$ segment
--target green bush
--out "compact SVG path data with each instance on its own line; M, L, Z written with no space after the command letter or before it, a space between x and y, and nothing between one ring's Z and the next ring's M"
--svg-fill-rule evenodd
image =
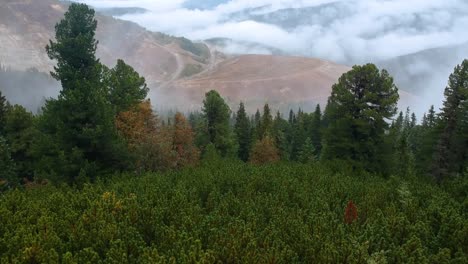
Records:
M356 177L316 164L298 164L284 163L259 167L241 163L219 160L216 166L206 166L161 174L150 174L138 177L134 175L118 175L98 181L94 184L85 184L80 190L69 186L49 186L25 190L13 190L0 195L0 263L367 263L466 263L468 251L468 224L467 197L458 197L462 190L451 192L458 187L450 184L440 187L422 179L383 178L370 175ZM344 221L345 208L350 199L357 205L358 220L348 226ZM466 186L466 178L457 183Z

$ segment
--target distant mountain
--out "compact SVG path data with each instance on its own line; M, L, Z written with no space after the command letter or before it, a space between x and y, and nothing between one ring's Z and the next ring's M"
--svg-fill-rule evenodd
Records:
M184 38L176 38L160 33L150 32L134 23L116 19L98 13L96 17L98 21L97 39L99 40L98 57L109 66L113 66L118 58L122 58L145 76L150 83L160 83L170 81L179 77L186 65L197 65L201 68L205 67L208 60L209 53L208 49L204 44L192 42ZM43 0L39 1L27 0L1 0L0 5L0 42L2 46L0 50L0 62L4 65L13 69L24 70L31 68L35 68L43 72L50 72L54 63L46 56L45 47L49 40L54 37L54 26L62 17L67 8L66 4L57 0Z
M117 7L115 8L100 8L96 9L96 11L104 15L113 16L120 16L128 14L142 14L148 12L148 10L144 8L134 7Z
M263 23L276 25L287 30L293 30L298 27L304 25L322 25L320 26L328 25L335 21L349 16L352 12L353 5L346 2L333 2L316 6L297 8L288 8L276 10L272 12L268 11L272 7L268 6L251 9L247 9L237 13L232 14L229 18L229 20L241 21L246 20L251 20Z
M449 75L453 72L454 67L459 64L465 59L468 59L468 43L455 46L449 46L425 50L420 52L394 58L389 60L383 61L377 63L380 67L385 68L394 76L396 82L401 89L405 90L417 95L434 94L442 96L442 92L447 84Z
M258 55L227 55L219 51L233 45L241 45L271 54L282 54L279 50L263 45L247 42L236 42L225 39L213 39L203 43L197 43L182 37L174 37L155 32L150 32L135 24L97 13L98 24L97 37L99 41L98 56L104 64L112 67L118 58L122 58L146 78L151 89L150 97L159 108L172 108L187 109L200 107L205 92L210 89L216 89L226 96L233 107L243 100L249 109L255 109L268 102L274 107L283 109L294 106L300 106L310 110L318 103L325 104L332 86L349 67L318 59L284 56ZM54 36L54 26L62 17L68 6L57 0L3 0L0 5L0 62L18 76L34 75L41 80L41 85L28 87L27 85L10 83L0 87L8 97L23 96L22 101L17 98L8 98L14 102L23 103L36 111L42 99L28 102L28 95L38 98L54 96L58 91L57 82L43 76L53 68L53 63L46 55L45 46ZM20 75L32 67L38 70Z
M239 41L227 38L213 38L204 41L223 52L229 54L239 55L244 54L253 54L274 55L288 55L284 51L270 46L264 45L260 43L244 41Z
M231 0L201 0L203 1L197 0L189 0L184 2L184 7L190 9L211 9L221 4L229 2Z
M188 79L178 81L174 83L175 91L185 94L188 100L194 102L201 102L203 93L211 89L215 89L225 96L233 107L237 107L238 101L244 101L250 111L261 108L266 101L275 108L285 110L290 107L299 106L312 110L319 103L324 105L331 91L331 87L345 71L349 71L349 67L322 60L298 57L259 55L244 55L230 58L218 64L211 70Z

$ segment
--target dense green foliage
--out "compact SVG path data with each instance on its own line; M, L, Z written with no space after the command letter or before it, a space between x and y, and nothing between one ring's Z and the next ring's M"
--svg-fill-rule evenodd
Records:
M213 90L205 94L205 98L203 102L203 117L206 122L203 122L206 126L204 131L201 133L206 133L209 139L209 143L213 144L222 156L227 156L232 153L233 147L233 141L229 122L231 111L229 107L219 93Z
M42 112L35 115L19 105L11 105L0 93L0 263L340 263L468 263L468 59L454 69L445 92L444 107L439 115L432 106L420 123L409 108L396 117L398 96L392 77L372 64L354 67L335 84L323 114L318 104L314 113L291 110L287 118L272 111L267 103L250 118L242 102L235 116L221 95L213 90L206 93L201 112L190 113L188 120L179 112L163 120L153 111L145 79L121 59L112 70L101 64L95 55L97 44L95 33L97 26L93 10L82 4L71 4L63 20L56 25L56 38L46 48L50 58L58 61L53 75L63 86L58 98L47 100Z
M457 66L449 78L449 82L444 94L445 100L440 117L440 128L441 130L434 159L433 174L439 182L447 175L461 173L465 170L468 163L468 73L468 60L464 60L462 64Z
M236 115L236 122L234 128L234 133L235 131L238 147L238 157L243 161L248 161L251 147L252 143L251 132L251 127L250 120L248 119L244 104L240 102L239 109Z
M119 113L130 109L131 107L136 105L145 99L149 91L145 79L138 74L132 67L128 65L122 60L118 60L116 66L109 71L108 78L109 100L111 104L115 109L115 112Z
M211 162L203 167L165 174L150 174L140 177L121 175L77 190L66 186L55 187L51 186L23 191L13 191L1 196L0 203L0 258L2 263L102 263L355 263L466 263L468 255L468 218L467 181L461 179L441 187L422 179L410 178L384 178L368 175L353 176L347 171L334 171L318 165L281 164L272 166L256 167L237 162ZM352 224L345 224L345 208L350 199L356 204L358 217Z
M388 148L384 141L385 132L388 128L387 120L391 120L396 113L399 94L392 78L385 69L381 71L373 64L369 64L362 66L354 66L352 70L344 74L332 88L332 93L328 100L327 113L329 124L325 134L323 158L347 160L354 163L354 166L377 172L389 173L385 169L389 167Z

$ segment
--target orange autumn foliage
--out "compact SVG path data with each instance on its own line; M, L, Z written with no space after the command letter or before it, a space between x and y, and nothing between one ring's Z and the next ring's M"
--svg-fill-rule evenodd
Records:
M353 201L350 200L347 205L347 206L345 210L344 220L346 224L351 224L355 221L356 221L358 217L358 213L357 208L353 202Z
M150 137L157 133L158 127L158 120L151 107L151 103L149 100L142 102L133 108L127 111L119 113L116 118L115 123L118 130L122 135L126 139L130 149L134 149L143 142L147 141Z
M199 160L200 154L198 150L194 145L194 134L189 124L186 119L181 113L177 113L175 117L174 125L162 126L152 108L149 100L141 103L128 111L120 113L116 118L115 123L118 130L122 136L127 142L129 151L134 154L136 160L135 163L137 170L149 171L164 170L196 165Z
M199 150L195 147L194 142L194 133L190 125L184 115L178 112L175 116L173 134L173 148L177 155L177 167L193 166L197 164L200 158L200 154Z
M280 159L279 152L276 146L275 142L271 137L267 135L261 140L256 142L252 149L250 156L250 162L253 164L259 165L278 162Z

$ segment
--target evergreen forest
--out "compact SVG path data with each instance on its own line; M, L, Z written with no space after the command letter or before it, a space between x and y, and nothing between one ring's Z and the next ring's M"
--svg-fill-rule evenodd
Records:
M39 112L35 115L22 106L11 104L0 91L0 263L419 263L468 263L468 59L455 66L444 91L442 109L430 107L420 119L410 109L398 110L399 92L391 75L373 64L355 65L333 85L326 105L317 105L314 113L292 108L288 114L281 113L267 105L250 114L242 101L232 110L221 94L214 90L207 92L199 110L167 116L158 115L148 97L149 88L144 77L122 60L118 60L113 68L107 67L95 56L98 44L95 35L98 25L94 10L86 5L73 3L55 28L55 37L44 49L56 65L50 75L62 84L59 97L47 99Z

